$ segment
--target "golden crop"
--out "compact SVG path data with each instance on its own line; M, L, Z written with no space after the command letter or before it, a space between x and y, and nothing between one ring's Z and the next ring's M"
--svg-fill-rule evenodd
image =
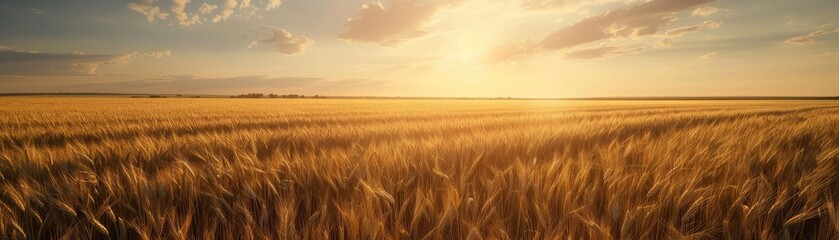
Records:
M839 103L827 101L718 101L650 102L588 101L304 100L55 98L0 98L0 238L232 239L839 239Z

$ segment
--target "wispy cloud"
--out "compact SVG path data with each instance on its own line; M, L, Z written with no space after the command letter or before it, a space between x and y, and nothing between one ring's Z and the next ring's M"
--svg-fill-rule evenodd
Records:
M579 60L585 60L605 58L623 55L637 53L642 51L645 49L638 47L620 47L602 46L596 48L577 50L572 52L566 53L563 57L564 59Z
M711 29L716 29L723 25L723 21L707 21L700 24L672 29L665 32L664 35L671 37L680 36L689 33L694 33L702 30Z
M709 60L717 58L717 57L719 53L717 52L712 52L705 54L699 57L698 59L701 60Z
M146 57L161 58L171 56L172 52L168 50L160 52L142 53L137 52L122 54L91 54L79 52L65 53L45 53L33 51L15 50L0 51L0 75L39 75L62 76L92 75L96 73L100 66L106 65L125 64Z
M204 77L192 75L175 75L131 81L113 82L89 84L87 85L103 88L133 90L167 91L172 90L180 91L193 90L197 91L210 90L237 89L272 88L282 88L299 87L306 86L324 80L323 78L280 77L260 76L212 77Z
M199 13L205 15L212 13L214 10L218 8L218 5L206 3L207 2L203 3L202 4L199 8Z
M353 92L387 88L392 86L390 81L370 79L350 79L334 80L317 77L276 77L261 75L253 75L226 77L208 77L193 75L170 75L168 76L152 77L136 80L119 80L115 81L103 79L95 82L70 84L58 82L42 82L41 87L59 86L76 91L107 92L152 93L191 93L214 94L237 94L253 92L270 93L292 93L309 92L313 94L322 93L340 94ZM24 81L26 78L17 78L11 81ZM3 76L0 76L0 83L2 83Z
M637 2L637 0L588 0L584 1L578 0L518 0L520 7L525 10L545 10L568 9L580 9L586 6L590 6L601 5L607 3L612 3L616 2L621 3L628 3Z
M359 88L373 88L387 86L391 82L383 80L363 79L343 79L345 80L329 81L324 81L318 82L314 84L319 88L330 89L336 89Z
M155 58L163 58L171 56L173 52L170 50L164 50L166 51L155 52L145 53L144 56Z
M719 9L715 7L709 6L703 6L705 7L700 7L691 12L692 16L699 16L704 17L712 15L717 12L719 11Z
M45 53L26 51L2 51L0 54L0 75L87 75L94 74L100 65L115 64L121 64L129 62L133 59L136 54L132 53L119 55L101 54L69 53Z
M43 15L47 13L43 10L34 8L31 8L30 10L33 14L38 15Z
M656 34L663 28L676 20L673 14L707 3L714 2L715 0L651 0L625 8L606 12L583 19L572 25L555 31L531 47L528 43L518 46L527 46L514 51L503 51L503 49L515 49L505 45L499 46L502 50L494 50L489 53L503 52L506 54L490 54L487 59L493 62L507 61L518 56L527 55L540 51L551 50L563 50L586 44L608 39L623 38L636 38Z
M812 32L806 35L792 38L784 42L785 44L792 45L801 45L812 44L816 43L816 38L825 35L832 33L824 30L817 30L819 31Z
M525 9L536 10L549 9L556 8L560 8L579 3L582 1L568 0L521 0L520 3L521 7Z
M675 39L687 34L699 32L705 30L712 29L716 29L721 27L724 21L705 21L705 22L695 25L688 26L676 28L668 30L661 34L663 38L659 41L658 46L665 47L672 46L676 41Z

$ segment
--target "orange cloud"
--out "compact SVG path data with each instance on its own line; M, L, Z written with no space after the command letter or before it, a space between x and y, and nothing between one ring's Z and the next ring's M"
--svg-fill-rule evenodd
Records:
M592 17L586 18L568 27L554 31L545 38L539 42L537 50L523 49L519 52L510 52L506 54L509 58L497 58L496 61L506 61L516 56L525 55L542 50L562 50L602 40L626 37L637 37L651 35L660 32L662 28L675 21L674 14L699 5L716 1L717 0L651 0L627 8L606 12Z
M339 35L339 39L354 42L374 44L384 46L394 46L403 44L407 41L428 36L432 31L427 29L427 26L437 12L442 9L453 6L461 1L457 0L451 1L439 0L393 0L390 6L386 7L379 1L363 4L361 10L346 22L347 31Z
M674 21L672 14L697 5L715 1L716 0L652 0L628 8L607 12L603 14L585 19L567 28L555 31L542 41L540 47L547 49L564 49L582 44L616 37L639 36L649 35L657 33L661 28Z
M294 35L284 29L269 27L264 27L270 30L270 36L252 42L249 47L254 47L260 44L273 44L275 50L283 54L290 55L294 55L302 53L306 51L306 49L314 43L312 40L304 36Z
M645 49L638 47L616 47L602 46L596 48L579 50L568 53L564 55L564 59L582 60L604 58L622 55L636 53L643 51Z

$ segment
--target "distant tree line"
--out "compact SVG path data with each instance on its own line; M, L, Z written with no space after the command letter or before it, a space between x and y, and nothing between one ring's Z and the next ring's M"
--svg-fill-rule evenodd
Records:
M163 98L176 97L181 98L186 96L179 94L175 95L171 95L173 96L165 95L145 95L135 96L131 96L131 98ZM185 97L191 98L201 98L201 96L199 95L195 95L193 96L187 96Z
M266 95L262 93L251 93L247 94L243 94L234 96L231 96L231 98L252 98L250 99L269 98L326 98L318 95L310 96L308 97L304 95L292 94L281 95L275 94L270 94Z

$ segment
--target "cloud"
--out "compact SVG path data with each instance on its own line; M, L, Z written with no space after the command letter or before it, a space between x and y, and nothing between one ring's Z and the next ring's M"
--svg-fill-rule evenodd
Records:
M178 21L180 25L185 26L189 26L201 23L200 15L195 14L190 17L186 12L186 4L192 0L173 0L172 3L171 10L175 17Z
M89 54L76 52L72 53L44 53L28 51L0 51L0 75L87 75L94 74L100 65L111 64L121 64L129 62L137 55L133 53L119 55L103 54Z
M247 76L225 77L216 78L210 77L203 77L191 75L176 75L130 81L114 82L90 84L86 84L85 87L90 87L116 89L131 91L194 91L233 89L276 88L286 88L307 86L323 80L322 78L279 77L261 76Z
M712 29L716 29L722 26L723 21L705 21L705 22L695 25L676 28L665 31L662 35L664 39L661 39L657 45L660 47L667 47L671 46L676 43L675 39L689 33L695 33L703 30Z
M172 52L168 50L160 52L142 53L137 52L122 54L91 54L79 52L65 53L44 53L32 51L14 50L0 51L0 75L33 75L66 76L95 75L100 66L105 65L126 64L145 57L161 58L171 56Z
M193 0L163 0L159 1L151 0L134 0L126 5L135 12L145 15L148 22L152 23L156 20L166 20L169 16L173 16L174 22L181 26L189 26L202 23L207 22L207 18L202 18L202 15L207 15L215 12L220 6L206 2L202 2L200 6L192 12L188 11L189 7L187 5ZM239 11L245 11L243 16L249 17L256 13L258 10L263 9L266 11L278 8L281 4L281 0L272 0L256 1L255 5L253 0L224 0L221 11L210 19L210 22L215 23L224 22L235 16L237 9L242 9ZM158 4L165 1L162 6L169 6L169 12L163 12ZM264 7L254 6L264 4Z
M548 49L563 49L600 40L619 37L652 35L656 33L663 27L675 20L671 15L682 10L698 5L714 1L715 0L652 0L628 8L607 12L603 14L585 19L567 28L555 31L542 41L541 47Z
M374 44L382 46L394 46L401 45L408 41L424 37L429 35L433 32L427 28L430 22L439 10L457 5L461 0L393 0L390 5L386 7L379 1L363 4L360 11L346 22L347 31L339 35L339 39L351 42Z
M225 0L225 3L224 8L221 13L213 18L212 23L216 23L228 20L229 17L233 14L238 3L236 0Z
M251 42L249 48L255 47L261 44L273 44L275 50L283 54L290 55L296 55L305 52L307 48L313 44L313 41L307 37L298 35L294 35L284 29L269 27L264 27L269 30L270 35L264 38Z
M839 51L833 51L831 52L827 52L823 54L823 56L830 57L839 56Z
M391 82L383 80L361 79L343 79L345 80L330 81L326 81L318 82L314 84L320 89L338 89L361 88L370 88L381 87L389 85Z
M30 8L30 10L33 14L38 15L42 15L46 14L46 12L42 10L34 8Z
M202 4L199 8L199 13L204 15L212 13L214 10L218 8L218 5L210 4L206 3L202 3Z
M520 8L526 10L542 10L565 9L581 9L586 6L590 6L601 5L607 3L619 2L620 3L629 3L636 2L639 0L518 0Z
M565 59L582 60L595 59L604 58L622 55L637 53L642 51L645 49L638 47L616 47L603 46L595 48L579 50L567 53L564 56Z
M709 6L704 6L706 7L701 7L696 9L692 12L692 16L699 16L704 17L709 16L719 11L719 9L715 7Z
M189 20L189 16L185 13L185 9L186 5L191 0L173 0L172 3L171 10L174 15L175 18L183 24L184 22Z
M548 9L565 7L571 5L578 3L580 1L570 0L522 0L520 4L523 9L535 10L544 9Z
M701 60L708 60L715 59L717 57L718 53L719 52L711 52L699 57L698 59Z
M483 57L483 62L491 64L507 60L521 55L525 55L530 54L537 51L538 45L537 41L530 40L520 43L503 45L499 46L489 49L487 53Z
M689 33L694 33L702 30L711 29L716 29L720 27L723 23L723 21L707 21L700 24L689 26L672 29L665 32L664 35L672 37L680 36Z
M170 13L165 13L161 11L159 7L154 5L154 0L138 0L128 4L128 7L134 11L142 14L146 16L147 22L151 23L155 21L155 19L166 20Z
M538 43L538 48L533 51L526 50L513 54L509 54L510 58L504 59L495 59L499 61L507 61L516 56L525 55L544 50L562 50L602 40L629 37L634 38L656 34L664 27L676 20L674 14L699 5L716 1L717 0L651 0L625 8L606 12L601 14L586 18L570 26L554 31Z
M663 47L667 47L671 46L676 43L675 38L676 38L689 33L695 33L703 30L712 29L716 29L722 26L723 21L706 21L696 25L681 27L669 30L668 30L662 34L663 37L656 46Z
M172 55L172 51L170 50L164 50L166 51L156 52L152 52L144 54L144 56L155 58L163 58L168 57Z
M130 53L119 55L107 61L95 63L99 65L106 64L124 64L129 63L134 60L138 58L139 54L136 52L132 52L134 53ZM94 70L89 73L92 74L95 72L95 68Z
M279 0L269 0L265 8L266 11L272 10L280 7L281 3L281 1Z
M669 47L675 44L675 40L672 38L662 38L656 45L656 46L661 47Z
M785 44L792 45L801 45L812 44L816 43L816 38L825 35L829 34L830 32L822 30L812 32L806 35L792 38L784 42Z
M11 50L14 48L8 46L2 45L0 45L0 51Z

